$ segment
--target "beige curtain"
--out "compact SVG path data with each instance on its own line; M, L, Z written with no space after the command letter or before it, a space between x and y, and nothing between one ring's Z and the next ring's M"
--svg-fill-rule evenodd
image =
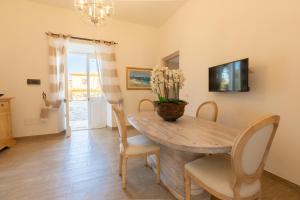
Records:
M53 102L62 101L64 98L65 94L64 90L65 86L65 73L64 75L65 70L67 55L67 44L69 40L69 37L65 37L61 35L61 36L57 37L53 36L49 36L49 90L49 100Z
M99 75L99 80L103 94L108 103L113 104L123 104L123 99L120 87L117 69L116 66L116 61L115 50L114 45L108 45L100 43L95 43L94 48L95 46L95 53L97 60L97 67Z
M49 91L46 99L43 94L44 105L41 110L40 115L40 119L47 119L48 117L49 108L59 109L65 97L65 73L64 75L65 70L67 55L67 44L69 40L69 37L62 36L52 36L48 36L49 69Z

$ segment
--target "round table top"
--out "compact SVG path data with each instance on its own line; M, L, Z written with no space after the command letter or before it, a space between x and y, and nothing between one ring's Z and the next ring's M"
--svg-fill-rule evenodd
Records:
M241 131L231 128L225 126L219 123L209 121L189 116L184 116L179 119L175 122L169 122L165 121L161 118L154 112L141 112L137 113L128 115L128 120L130 124L134 127L140 132L154 141L158 143L169 147L178 150L191 152L198 153L228 153L230 152L235 140Z

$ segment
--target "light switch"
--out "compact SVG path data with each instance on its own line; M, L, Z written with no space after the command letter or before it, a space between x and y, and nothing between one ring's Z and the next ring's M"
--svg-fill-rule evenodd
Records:
M27 85L40 85L41 84L41 80L39 79L27 79Z

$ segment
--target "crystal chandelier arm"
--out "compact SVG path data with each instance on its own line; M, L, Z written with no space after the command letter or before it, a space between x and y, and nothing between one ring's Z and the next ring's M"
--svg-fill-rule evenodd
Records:
M98 24L103 24L107 19L108 18L112 16L114 12L113 0L75 0L74 3L74 5L75 9L87 16L93 24L97 25Z

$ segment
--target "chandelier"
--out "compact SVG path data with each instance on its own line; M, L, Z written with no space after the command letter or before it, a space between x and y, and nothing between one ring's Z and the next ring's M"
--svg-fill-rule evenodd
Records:
M74 5L76 9L77 10L84 15L88 17L88 18L92 23L96 25L103 24L107 21L106 20L112 16L114 11L113 2L113 0L75 0L74 3Z

